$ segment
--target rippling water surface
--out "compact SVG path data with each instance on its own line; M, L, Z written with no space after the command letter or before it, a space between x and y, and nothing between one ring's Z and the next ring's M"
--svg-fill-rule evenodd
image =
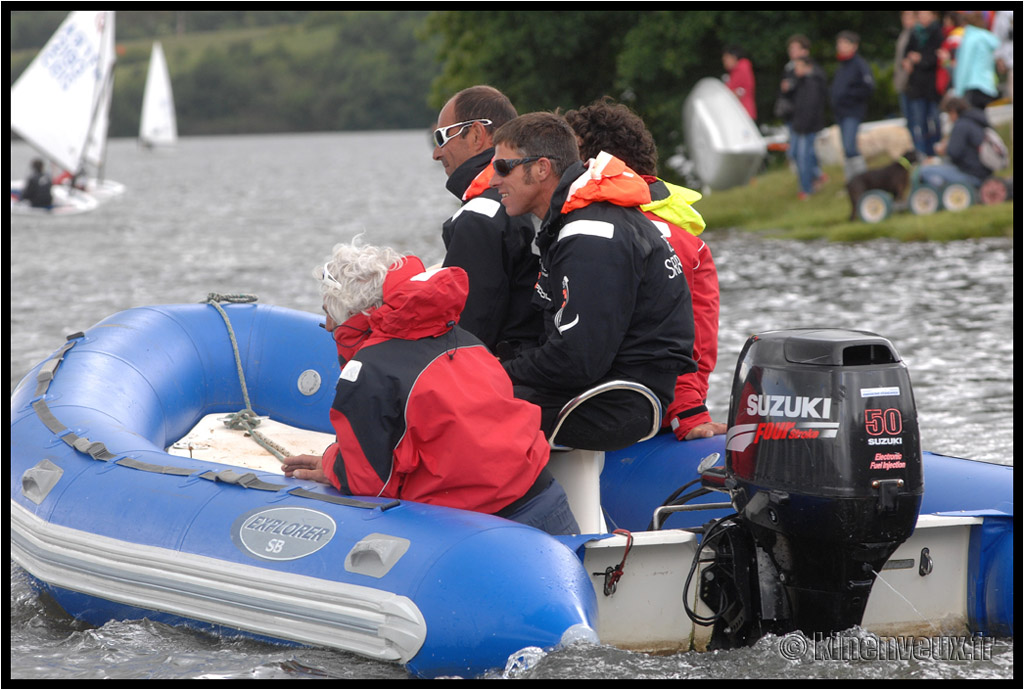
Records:
M426 133L390 133L188 138L173 153L156 155L138 150L132 140L112 140L107 176L128 185L127 193L90 214L60 218L11 217L9 278L10 391L33 366L59 347L67 334L85 329L115 311L147 304L203 301L209 292L258 294L261 302L317 312L320 307L311 269L323 263L334 244L364 232L365 239L417 254L429 265L443 258L439 225L458 205L444 187L444 173L431 157ZM716 230L704 233L718 267L722 298L719 364L712 378L709 406L715 418L725 420L732 374L740 347L751 333L782 328L827 326L869 330L890 338L910 367L924 449L1011 465L1014 457L1014 316L1013 243L1007 239L908 244L882 240L852 245L768 240L740 232ZM402 679L407 674L397 667L323 649L302 649L210 635L148 622L115 622L95 629L72 621L33 592L23 571L10 564L10 675L15 678L153 678ZM585 645L540 655L528 670L511 674L533 679L985 678L1012 678L1013 641L997 639L985 659L821 660L809 655L789 660L779 653L780 640L769 636L752 649L656 656ZM12 178L27 172L32 150L21 144L10 146Z

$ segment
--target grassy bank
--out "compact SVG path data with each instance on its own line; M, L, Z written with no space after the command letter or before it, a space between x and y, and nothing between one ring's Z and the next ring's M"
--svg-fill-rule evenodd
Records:
M695 205L705 218L709 228L733 228L761 232L773 237L796 239L827 239L833 241L857 241L886 237L907 241L935 240L944 241L980 237L1013 237L1014 205L1012 201L990 206L976 204L961 212L941 211L932 215L918 216L908 212L896 212L883 222L872 224L849 220L850 205L843 178L842 166L825 167L829 180L820 191L805 201L797 201L798 186L795 175L782 163L777 163L770 170L759 175L747 186L709 193ZM880 167L892 162L887 157L869 160L870 168ZM1008 126L999 130L1005 141L1010 142ZM1013 163L1011 151L1011 167L1002 175L1013 177Z

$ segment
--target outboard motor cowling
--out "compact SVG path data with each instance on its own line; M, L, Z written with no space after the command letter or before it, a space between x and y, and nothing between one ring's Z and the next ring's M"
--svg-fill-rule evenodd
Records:
M749 533L753 544L728 548L751 553L743 559L758 576L749 597L755 610L743 617L764 619L761 632L799 630L807 634L836 632L860 623L875 576L894 550L913 533L923 492L923 476L917 418L908 371L889 340L870 333L831 329L802 329L764 333L749 338L739 357L732 392L726 454L726 488L738 513L735 523Z

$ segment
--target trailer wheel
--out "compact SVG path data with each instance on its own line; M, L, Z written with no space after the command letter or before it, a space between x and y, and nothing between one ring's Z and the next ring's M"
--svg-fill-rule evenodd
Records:
M891 194L883 190L869 190L863 194L858 203L857 212L859 218L863 221L869 223L878 223L888 218L892 214L893 198Z
M961 211L971 206L974 202L974 189L969 185L961 183L953 183L946 186L942 191L941 199L943 208L950 211Z
M979 192L981 202L988 205L1000 204L1007 200L1008 194L1008 190L1006 182L1002 178L992 177L982 183Z
M936 188L925 185L919 187L912 192L909 199L909 205L912 212L916 215L928 215L940 210L941 204L940 196Z

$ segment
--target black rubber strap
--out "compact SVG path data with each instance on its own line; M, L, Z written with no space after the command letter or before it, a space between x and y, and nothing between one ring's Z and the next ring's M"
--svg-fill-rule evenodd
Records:
M120 466L137 470L175 476L190 476L196 473L194 469L169 465L159 465L142 461L128 456L119 456L109 451L103 443L89 440L72 432L56 418L45 402L44 397L65 355L84 334L77 333L67 337L68 342L40 367L37 377L36 398L31 405L39 420L55 435L77 451L100 461L113 461ZM239 473L230 468L218 472L208 471L195 475L205 480L227 483L250 489L274 492L289 489L288 485L263 481L254 472ZM401 504L397 499L384 503L375 503L338 495L322 494L299 487L287 492L298 497L322 501L356 508L388 510Z

